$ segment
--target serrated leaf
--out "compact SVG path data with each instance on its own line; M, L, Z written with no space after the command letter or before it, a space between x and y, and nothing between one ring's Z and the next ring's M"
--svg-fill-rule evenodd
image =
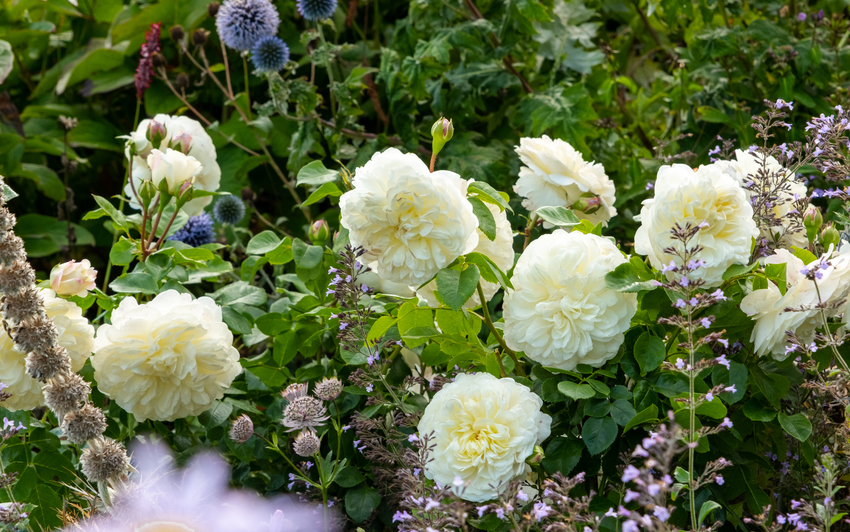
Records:
M451 308L455 310L460 310L469 298L475 293L479 280L480 276L478 267L474 264L468 264L465 270L459 273L456 269L444 268L437 274L436 279L437 288L443 301Z
M806 441L812 433L812 424L803 413L788 415L783 412L779 412L778 417L779 422L784 431L799 441Z
M496 236L496 224L495 219L492 213L485 203L475 196L467 198L472 205L473 211L479 222L479 228L489 240L493 241Z
M582 428L582 438L591 455L596 455L601 453L608 449L616 439L618 431L616 422L610 417L592 418L586 420Z
M588 384L581 384L571 381L563 381L557 384L557 388L560 393L575 400L588 399L595 396L596 392L592 386Z
M501 211L508 210L514 212L503 196L486 182L480 181L475 181L468 186L468 194L475 194L483 201L499 206Z
M643 332L638 338L633 347L634 356L640 366L642 374L645 374L658 368L664 360L666 356L666 351L664 343L661 339L647 332Z
M299 186L305 185L310 186L321 186L325 184L330 183L338 179L339 175L339 171L327 169L321 160L317 160L309 163L302 167L297 174L296 185Z

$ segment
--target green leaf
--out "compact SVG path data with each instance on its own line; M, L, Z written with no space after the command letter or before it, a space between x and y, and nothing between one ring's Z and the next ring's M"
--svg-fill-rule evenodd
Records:
M601 453L610 447L616 439L618 431L616 422L609 416L604 418L591 418L586 421L582 428L582 438L591 455L596 455Z
M571 227L581 223L580 219L568 208L561 206L547 206L538 208L534 213L546 222L558 227Z
M132 294L141 293L153 295L158 294L159 288L153 276L148 273L142 272L131 272L112 281L109 286L114 292Z
M471 252L466 257L466 262L477 265L479 268L481 277L486 281L499 284L504 288L513 288L510 278L487 256L477 252Z
M266 257L271 265L279 265L287 263L293 259L292 241L290 237L285 237L275 249L266 253Z
M3 185L3 197L5 201L9 201L19 196L15 191L4 182Z
M360 523L366 520L379 505L382 498L380 492L376 489L366 486L362 486L357 488L347 491L345 497L345 508L348 515L356 523Z
M711 417L717 419L721 419L727 415L727 409L720 400L719 398L715 397L712 401L703 403L697 406L696 411L697 414Z
M222 306L238 304L257 306L265 304L267 299L267 294L263 289L249 284L243 281L237 281L209 295Z
M730 122L731 116L711 106L701 106L696 109L697 113L697 118L712 123L725 123Z
M8 76L12 71L14 67L14 57L11 44L4 40L0 40L0 85L4 82Z
M803 413L788 415L783 412L779 412L778 419L784 431L799 441L806 441L812 433L812 427L811 423Z
M320 201L328 196L335 197L340 197L343 193L334 183L326 183L322 185L307 198L301 206L304 207L311 205Z
M280 239L272 230L266 230L251 238L246 247L246 253L254 255L262 255L270 252L276 249L281 243Z
M564 475L568 475L579 462L584 447L580 441L563 437L555 437L546 447L542 464L543 468L548 472L553 474L559 472Z
M117 227L125 231L131 226L125 215L118 210L108 199L101 197L97 195L93 195L93 197L100 207L113 221Z
M285 320L282 314L273 312L273 313L264 314L255 319L255 324L262 333L271 336L276 336L291 328L291 322Z
M588 384L581 384L571 381L562 381L558 383L557 388L560 393L575 400L594 398L596 392L593 387Z
M504 211L506 209L512 212L514 211L503 196L491 186L487 183L482 181L475 181L468 186L468 194L476 194L482 201L496 205L500 207L500 211Z
M321 264L324 256L324 251L321 246L309 245L297 238L292 241L292 252L294 261L297 267L304 269L311 269Z
M755 398L752 398L744 404L743 412L746 417L754 421L764 422L768 422L774 419L777 413L773 408L765 405Z
M397 323L397 318L385 315L380 317L371 327L367 335L367 340L371 342L383 336L391 327Z
M347 466L338 473L334 480L337 484L345 488L351 488L359 484L365 480L365 478L356 467Z
M648 422L656 422L658 417L658 408L654 403L633 417L626 425L623 430L624 433L633 428L641 424Z
M62 522L57 513L57 509L61 508L63 503L62 498L50 487L44 482L39 482L36 486L29 500L32 503L37 507L31 511L31 518L35 521L45 530L56 529L62 526Z
M66 191L64 185L57 175L55 171L44 165L28 163L25 162L21 164L21 170L18 174L35 182L38 189L43 192L46 196L56 201L64 201L66 197Z
M719 503L712 501L707 501L702 504L699 515L698 525L702 523L708 515L712 511L721 507Z
M635 409L629 401L624 399L616 399L611 406L611 417L616 421L618 425L625 427L637 414Z
M302 167L297 174L296 186L300 186L304 185L311 186L321 186L337 180L339 176L339 172L335 170L331 170L326 168L321 160L316 160Z
M494 216L488 207L478 198L473 196L468 198L469 201L472 205L474 213L478 219L479 223L479 228L489 240L493 241L496 236L496 224Z
M619 265L612 271L606 274L605 280L608 288L622 292L638 292L646 290L652 290L657 287L652 281L654 277L641 260L635 256L630 261Z
M474 264L468 264L466 268L462 272L449 268L444 268L437 274L436 279L437 288L443 301L450 307L455 310L460 310L466 302L475 292L477 288L480 276L478 267Z
M225 324L233 331L239 334L246 335L252 333L252 324L242 313L237 312L234 308L227 306L221 308L222 314L222 318Z
M800 248L795 246L791 246L793 255L800 259L803 263L808 265L817 260L817 257L813 253L808 250L804 248Z
M113 264L122 266L130 264L135 256L135 251L138 249L137 244L122 236L120 239L112 248L109 255Z
M666 356L666 349L663 341L659 338L647 332L643 332L634 344L633 352L635 358L640 366L642 374L645 374L658 368L664 360Z
M298 352L299 340L298 334L294 331L290 330L281 335L275 337L273 345L273 358L279 367L283 367L294 359Z
M780 400L784 399L790 389L790 381L785 377L781 375L772 373L768 375L759 365L751 368L750 374L759 390L763 393L766 399L775 406L779 405Z

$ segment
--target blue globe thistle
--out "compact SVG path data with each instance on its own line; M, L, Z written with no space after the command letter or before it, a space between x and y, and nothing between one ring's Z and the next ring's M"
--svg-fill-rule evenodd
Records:
M213 208L213 216L217 222L224 224L235 225L241 221L245 215L246 209L245 205L240 199L235 196L229 195L225 195L218 199Z
M213 221L208 213L202 213L201 215L190 217L185 226L167 239L172 240L180 241L193 247L197 247L206 244L213 243L215 240L213 229Z
M264 37L275 35L280 23L279 15L273 4L268 0L227 0L221 7L216 17L216 26L221 39L227 47L240 51L249 51L257 41Z
M289 60L290 56L290 52L288 47L284 41L275 36L266 36L257 41L252 49L252 54L251 58L254 65L257 69L263 72L276 72L282 70Z
M329 18L333 15L337 7L337 0L297 0L297 8L300 14L307 20L316 21Z

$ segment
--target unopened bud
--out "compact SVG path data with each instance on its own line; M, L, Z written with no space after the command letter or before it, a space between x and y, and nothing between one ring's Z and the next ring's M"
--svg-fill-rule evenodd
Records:
M215 18L218 13L220 6L221 5L217 2L212 2L214 3L210 3L207 7L208 14L211 18Z
M315 244L322 244L330 238L330 230L326 220L316 220L311 226L308 235L309 239Z
M178 151L181 151L183 154L188 155L190 150L192 139L191 135L186 132L181 132L172 138L170 145L171 148Z
M535 445L532 453L526 461L528 463L532 465L540 464L545 457L544 451L542 447L538 445Z
M155 120L151 120L146 136L153 146L155 148L159 148L162 142L167 136L167 131L164 125Z
M207 43L210 32L202 28L198 28L200 29L195 30L192 35L192 39L193 43L197 46L203 46Z
M194 177L191 179L186 181L181 185L177 194L176 195L178 199L187 201L191 200L194 193L193 185L194 181Z
M151 57L151 63L154 68L159 68L164 67L167 63L165 56L160 52L155 52Z
M179 73L175 81L175 88L182 90L186 89L189 85L190 81L188 75L184 73Z
M827 224L824 228L820 234L820 241L825 250L828 250L833 245L836 249L840 241L840 234L838 230L831 224Z
M171 38L175 41L180 41L184 38L185 34L183 27L180 25L175 25L170 28L170 34Z
M576 210L588 214L592 214L598 211L602 207L600 198L594 194L588 192L583 194L571 207L572 210Z
M445 144L452 138L454 129L451 120L441 117L433 125L431 129L432 139L433 137L432 152L435 155L439 153Z
M813 242L815 239L818 232L821 228L823 224L823 218L820 210L816 207L810 207L804 215L803 222L809 242Z

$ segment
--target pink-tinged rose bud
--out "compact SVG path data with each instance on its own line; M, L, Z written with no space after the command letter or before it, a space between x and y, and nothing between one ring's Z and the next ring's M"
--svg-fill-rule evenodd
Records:
M89 290L94 290L96 286L95 281L97 275L97 271L91 267L89 260L85 259L80 262L72 261L60 264L54 267L50 274L50 287L59 295L85 297Z
M171 148L175 150L180 151L186 155L188 155L190 150L192 139L191 135L185 132L181 132L174 137L171 142Z
M154 148L159 148L162 142L167 136L167 131L164 125L155 120L151 120L147 133L147 138L152 144Z
M602 205L599 197L591 193L585 193L572 205L571 209L586 213L587 214L592 214L598 211Z
M316 220L311 226L308 236L314 244L321 244L328 240L330 236L330 230L326 220Z

